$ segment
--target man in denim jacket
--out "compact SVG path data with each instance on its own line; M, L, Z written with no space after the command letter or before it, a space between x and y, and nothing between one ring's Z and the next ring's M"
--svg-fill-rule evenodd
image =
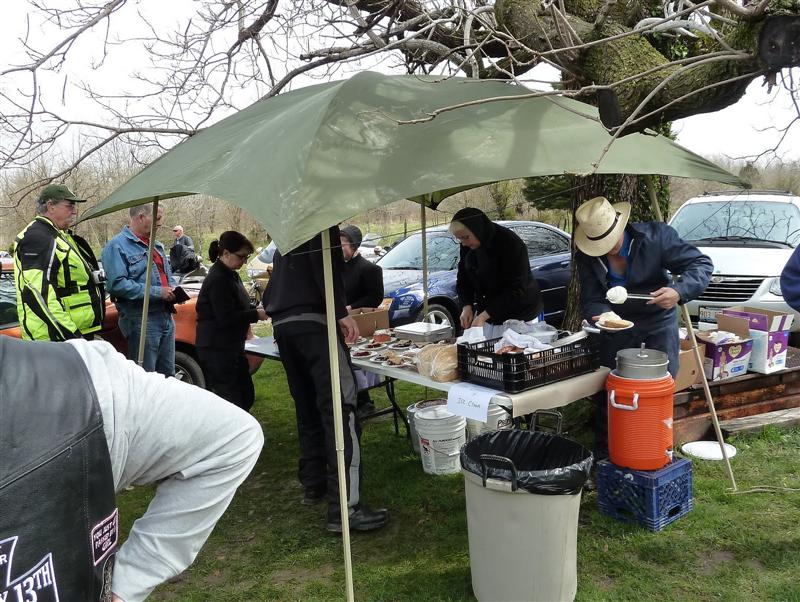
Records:
M151 205L141 205L130 208L130 223L106 245L102 252L102 261L107 279L107 289L114 300L119 313L119 326L128 343L128 358L137 361L142 317L146 273L145 268L151 224L153 218ZM156 240L154 248L149 296L149 307L144 355L141 366L146 370L158 372L167 376L174 376L175 338L175 328L173 319L174 307L173 278L163 245ZM156 227L161 226L162 212L160 208L156 217Z

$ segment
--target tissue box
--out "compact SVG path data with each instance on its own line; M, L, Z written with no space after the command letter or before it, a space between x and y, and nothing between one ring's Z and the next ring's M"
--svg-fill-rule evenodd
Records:
M752 351L749 362L749 371L767 374L784 369L786 365L789 331L795 316L790 314L763 309L743 306L736 306L722 310L723 315L746 319L748 321L749 335L753 341Z
M749 336L749 331L746 319L723 315L717 316L719 330L734 333L744 340L736 342L718 344L711 339L709 335L715 331L703 331L696 333L697 338L705 342L704 372L708 380L717 380L744 375L747 371L754 341Z

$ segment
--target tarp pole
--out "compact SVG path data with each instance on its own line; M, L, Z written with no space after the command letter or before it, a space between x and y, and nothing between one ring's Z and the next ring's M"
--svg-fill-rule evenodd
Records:
M694 330L686 304L680 304L682 314L692 346L694 357L700 372L705 396L708 408L727 471L733 490L737 491L737 486L725 445L723 436L720 428L715 406L706 375L703 369L703 359L701 358ZM652 176L647 175L645 180L653 211L659 221L664 221L657 198Z
M427 248L426 225L426 203L420 203L421 211L420 217L421 227L422 253L423 299L423 307L422 311L423 321L427 321L428 311L428 267Z
M147 268L146 272L141 325L137 355L137 365L142 366L143 362L146 339L150 294L153 257L154 247L155 232L157 220L159 199L157 195L153 202L148 246L147 261Z
M339 373L338 324L335 313L330 234L328 230L321 231L323 267L326 305L326 316L328 347L329 355L336 452L341 516L347 597L348 602L354 602L354 593L349 525L349 515L344 443L341 393Z

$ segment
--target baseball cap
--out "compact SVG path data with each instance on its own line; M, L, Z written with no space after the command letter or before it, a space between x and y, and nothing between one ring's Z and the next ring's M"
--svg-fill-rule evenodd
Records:
M88 199L83 198L79 198L66 186L62 184L51 184L43 188L37 200L40 205L52 200L69 200L77 202L84 202Z

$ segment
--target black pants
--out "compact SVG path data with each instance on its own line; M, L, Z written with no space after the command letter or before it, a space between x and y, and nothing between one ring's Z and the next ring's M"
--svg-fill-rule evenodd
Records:
M274 334L295 406L300 447L299 479L304 488L319 491L326 491L331 507L339 507L337 466L327 330L325 324L309 321L280 322L274 329ZM355 414L356 404L356 385L349 359L349 352L339 336L339 377L341 386L345 465L347 477L348 506L355 506L359 500L360 472L360 428Z
M254 387L249 371L249 365L244 351L236 349L226 349L206 347L197 347L199 360L207 381L206 385L209 390L244 410L249 411L254 402Z

